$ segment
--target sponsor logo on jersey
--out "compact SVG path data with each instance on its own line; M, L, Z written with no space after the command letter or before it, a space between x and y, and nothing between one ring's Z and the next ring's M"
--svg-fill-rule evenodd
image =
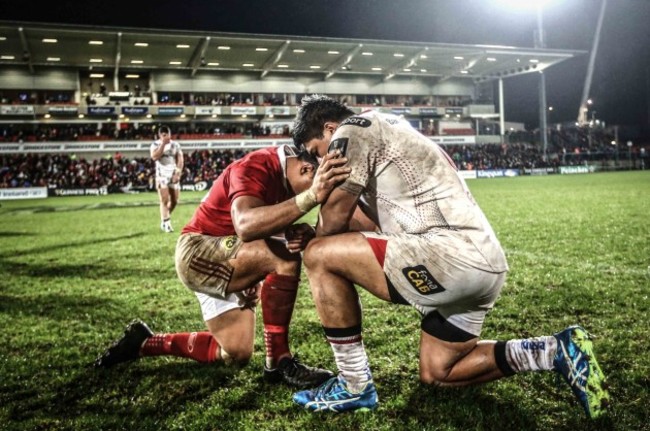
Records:
M446 290L437 282L425 266L421 265L411 267L407 267L402 269L403 274L415 290L422 295L429 295L442 292Z
M365 128L370 127L371 123L371 121L365 118L353 116L344 120L340 125L340 126L349 125L353 125Z
M222 243L224 248L228 250L231 250L235 245L237 238L236 236L230 236L225 238L224 238Z
M340 150L341 154L341 156L345 156L347 151L348 142L348 138L338 138L330 142L328 149L328 153L332 153L336 150Z

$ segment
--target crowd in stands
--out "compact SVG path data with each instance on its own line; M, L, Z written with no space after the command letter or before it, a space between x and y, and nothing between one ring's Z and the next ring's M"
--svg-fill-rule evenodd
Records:
M138 157L130 159L119 153L95 160L90 160L72 155L22 154L0 155L0 188L17 187L81 188L107 187L110 192L133 190L154 190L154 163L149 157ZM582 164L587 160L591 163L600 160L613 160L613 153L565 153L549 152L546 159L539 145L526 143L514 144L450 145L443 146L460 170L521 169L528 169ZM246 154L244 150L203 150L191 152L185 155L185 165L181 180L183 184L215 180L230 163ZM645 150L640 155L639 162L647 164Z
M96 122L91 124L57 124L47 125L41 124L35 127L31 125L0 125L0 142L57 142L80 141L113 140L154 140L156 133L156 125L147 123L136 125L132 123L121 123L119 128L113 123L102 123L98 126ZM171 125L172 133L175 139L218 139L240 137L262 138L267 137L289 137L289 126L272 127L252 122L250 123L206 123L194 125Z
M74 155L26 154L0 155L0 188L19 187L77 188L94 188L107 187L109 192L115 192L133 190L155 190L155 163L148 157L127 158L119 153L95 160L90 160ZM246 153L242 150L193 151L186 155L184 169L181 179L181 183L195 183L216 179L230 163L240 158Z

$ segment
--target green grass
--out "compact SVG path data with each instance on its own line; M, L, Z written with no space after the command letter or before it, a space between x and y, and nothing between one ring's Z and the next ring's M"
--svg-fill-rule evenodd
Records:
M203 330L203 324L196 299L177 281L173 265L174 244L181 226L188 220L203 194L182 193L182 204L174 215L176 233L170 236L159 232L156 194L126 195L0 202L0 328L0 430L112 430L285 430L289 429L440 430L503 430L650 429L650 361L647 337L650 318L650 171L583 175L474 180L469 185L492 224L507 253L511 270L501 297L484 325L484 338L495 339L550 334L576 322L596 334L595 347L602 367L609 376L613 405L608 417L590 424L565 384L552 373L530 373L476 387L456 389L427 387L418 382L419 319L414 309L386 304L363 293L364 338L380 396L380 408L371 414L309 415L291 403L291 388L267 385L260 379L264 353L259 319L254 361L244 369L201 365L184 359L147 358L129 365L98 371L88 366L134 316L146 320L155 331L166 332ZM291 332L291 346L308 363L335 368L330 347L326 344L304 277Z

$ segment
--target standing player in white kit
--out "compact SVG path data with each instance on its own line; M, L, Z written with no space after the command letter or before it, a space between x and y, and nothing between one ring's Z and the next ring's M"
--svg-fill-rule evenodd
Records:
M165 126L160 126L158 133L158 139L151 144L150 151L151 158L156 162L156 187L158 191L160 202L161 230L168 233L173 231L170 218L172 213L179 201L180 189L180 180L184 164L182 149L179 143L171 139L171 133L169 127Z

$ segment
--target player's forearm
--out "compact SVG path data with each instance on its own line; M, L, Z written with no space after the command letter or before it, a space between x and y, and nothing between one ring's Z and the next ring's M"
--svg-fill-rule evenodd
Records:
M316 228L316 236L327 236L342 233L349 231L349 215L342 213L332 213L325 215L321 213Z
M151 158L155 161L159 160L163 155L164 153L164 149L165 149L163 145L160 145L155 149L151 151Z
M283 231L304 214L295 203L294 198L278 204L256 207L239 214L233 220L237 235L245 242L266 238Z

